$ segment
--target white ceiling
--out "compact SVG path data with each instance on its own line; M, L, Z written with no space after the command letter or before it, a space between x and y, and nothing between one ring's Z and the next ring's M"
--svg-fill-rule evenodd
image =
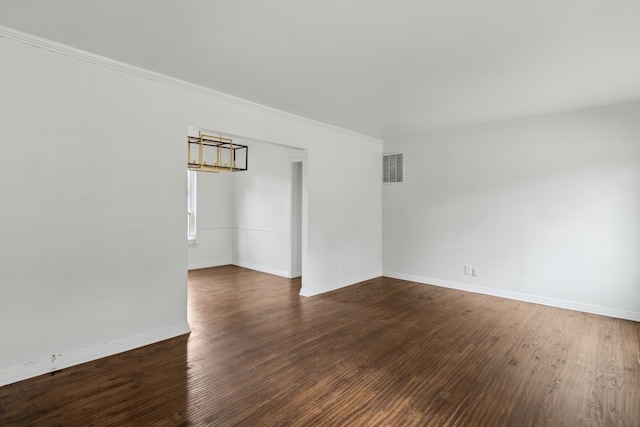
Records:
M640 101L640 0L224 0L108 0L1 0L0 5L0 25L19 30L295 114L382 139L420 135L428 130L629 103Z

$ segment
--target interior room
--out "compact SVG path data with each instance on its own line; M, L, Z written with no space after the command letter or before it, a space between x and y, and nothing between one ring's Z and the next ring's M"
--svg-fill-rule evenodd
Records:
M193 0L171 3L6 0L0 4L0 142L0 189L5 202L0 212L0 425L640 425L640 79L640 2L613 0L415 2L411 1L237 2ZM189 172L188 136L215 135L248 148L247 171Z
M204 173L193 172L196 178L194 212L196 216L194 238L188 242L188 270L232 264L288 278L301 277L302 237L299 231L296 241L298 245L291 245L293 222L297 220L301 230L303 197L302 180L303 164L306 160L306 151L261 141L251 141L240 137L230 136L233 144L247 146L251 155L250 168L239 173L226 173L222 172ZM299 198L292 199L294 180L293 170L297 166L299 175L297 179ZM221 132L191 128L189 134L221 135ZM295 202L298 209L293 210Z

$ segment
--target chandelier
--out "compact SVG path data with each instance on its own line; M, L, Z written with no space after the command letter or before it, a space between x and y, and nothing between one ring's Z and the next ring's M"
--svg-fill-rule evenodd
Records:
M188 169L193 171L217 173L221 171L227 171L234 172L247 170L248 162L248 146L239 144L234 144L232 139L220 136L204 134L200 131L199 136L188 136Z

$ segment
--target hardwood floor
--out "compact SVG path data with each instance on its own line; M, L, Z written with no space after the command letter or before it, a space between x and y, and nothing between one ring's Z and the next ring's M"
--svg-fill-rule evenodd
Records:
M546 426L640 426L640 327L638 323L391 279L379 278L312 298L298 297L301 283L237 267L229 266L192 271L189 276L189 318L192 334L0 388L0 426L165 426L188 425L236 426Z

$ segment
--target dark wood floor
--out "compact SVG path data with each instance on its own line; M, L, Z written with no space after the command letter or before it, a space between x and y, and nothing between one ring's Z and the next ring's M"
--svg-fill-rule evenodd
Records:
M0 426L147 426L203 425L222 426L410 426L640 426L640 324L598 316L385 278L379 278L313 298L298 297L300 283L232 266L192 271L189 276L189 318L192 334L0 388Z

